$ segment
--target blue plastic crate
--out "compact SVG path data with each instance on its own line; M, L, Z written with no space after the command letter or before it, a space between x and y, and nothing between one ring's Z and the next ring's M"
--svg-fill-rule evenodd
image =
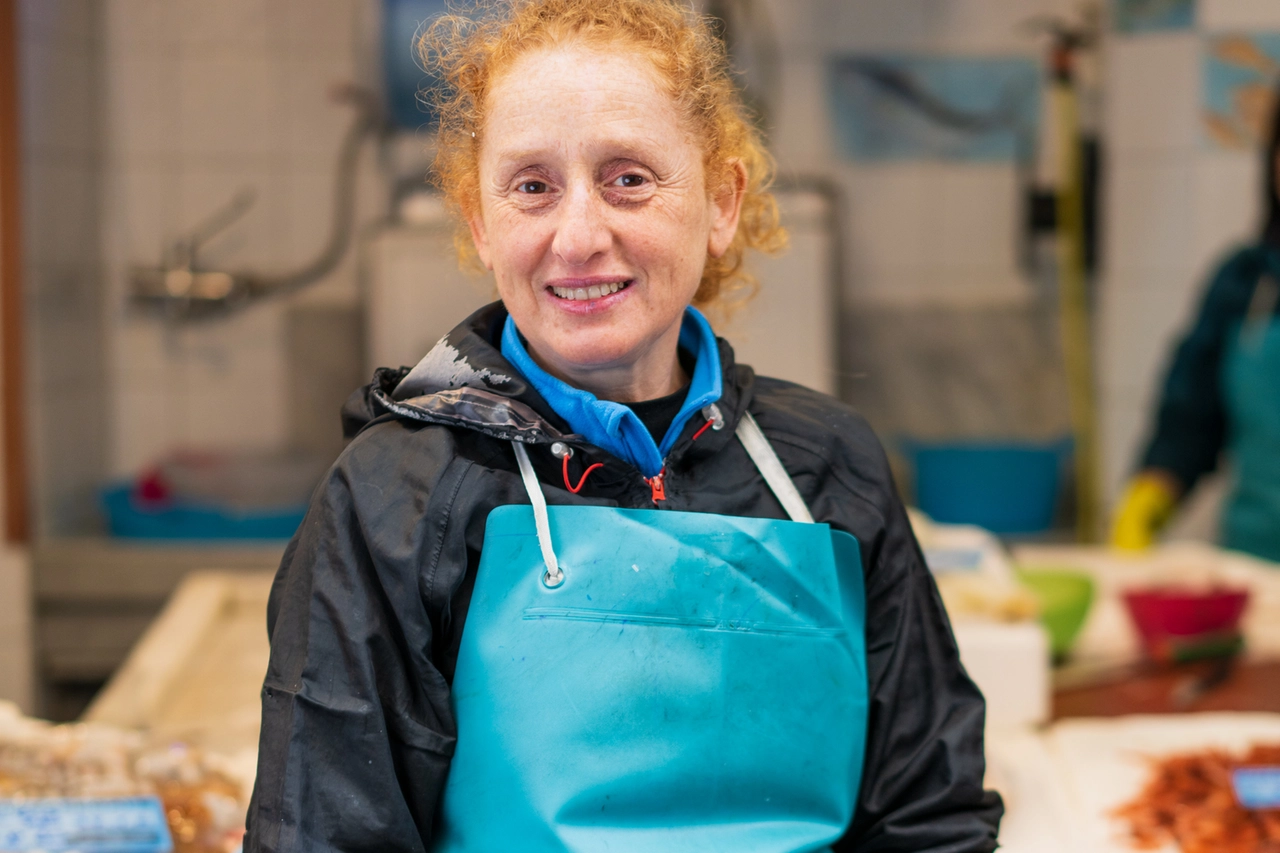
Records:
M997 534L1028 534L1046 531L1052 527L1062 482L1062 472L1071 455L1072 443L1069 438L1052 442L1020 442L974 441L929 443L911 440L901 442L902 449L913 465L916 502L920 509L937 522L978 525Z
M171 501L155 504L140 501L135 497L132 483L110 485L100 492L100 499L111 535L126 538L197 540L277 540L290 538L300 525L307 508L306 504L260 510L242 511L223 506L177 501Z

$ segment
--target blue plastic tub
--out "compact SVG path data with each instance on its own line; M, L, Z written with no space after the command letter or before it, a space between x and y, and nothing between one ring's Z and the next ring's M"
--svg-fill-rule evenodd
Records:
M198 540L277 540L290 538L299 526L306 511L306 505L240 512L227 507L176 501L155 505L136 500L132 483L109 486L101 491L100 498L112 536L128 538Z
M1066 439L1047 443L978 441L931 443L907 440L900 444L913 465L916 502L920 509L938 522L977 525L996 533L1009 534L1031 534L1049 530L1053 524L1065 464L1070 457L1072 441Z

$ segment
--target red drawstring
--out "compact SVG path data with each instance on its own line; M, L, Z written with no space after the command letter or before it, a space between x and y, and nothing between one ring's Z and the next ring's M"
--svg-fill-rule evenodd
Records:
M563 457L563 465L562 470L565 486L572 494L578 494L585 484L588 477L595 469L604 467L602 463L594 463L587 468L582 475L576 487L570 484L569 471L569 453L565 453Z
M595 463L589 466L583 473L577 485L573 486L570 481L569 470L569 463L570 453L566 452L562 459L562 472L565 486L572 494L578 494L584 486L587 479L594 470L604 467L602 463ZM651 486L654 501L665 500L665 466L660 473L652 478L646 478L646 482ZM716 421L712 419L707 419L703 426L696 431L690 442L698 440L705 431L715 425Z
M692 436L691 442L697 440L708 428L713 427L714 421L708 419L704 425Z

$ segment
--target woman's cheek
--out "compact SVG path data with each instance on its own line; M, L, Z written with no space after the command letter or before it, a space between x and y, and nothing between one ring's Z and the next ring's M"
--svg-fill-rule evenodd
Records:
M495 231L494 252L501 259L509 274L520 275L531 273L540 258L539 246L549 241L543 232L547 230L535 217L530 217L520 212L514 212L514 215L504 216Z

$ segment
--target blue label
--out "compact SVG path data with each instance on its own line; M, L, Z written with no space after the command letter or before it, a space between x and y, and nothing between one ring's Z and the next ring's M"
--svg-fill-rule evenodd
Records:
M153 796L121 799L64 799L0 800L0 851L53 853L171 853L173 848L163 807L159 799Z
M1232 782L1237 799L1243 807L1254 810L1271 809L1280 809L1280 767L1246 767L1233 771Z

